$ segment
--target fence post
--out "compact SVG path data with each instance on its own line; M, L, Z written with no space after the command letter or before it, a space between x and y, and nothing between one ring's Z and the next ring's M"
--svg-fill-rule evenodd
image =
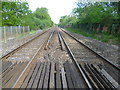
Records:
M11 37L12 35L12 25L11 27Z
M17 30L17 25L16 27L16 38L18 33Z
M4 25L3 29L4 27L4 36L5 44L7 42L6 37L6 30Z
M30 29L28 25L28 32L30 32Z
M24 27L23 25L23 34L25 32Z
M19 32L21 35L21 30L19 25Z

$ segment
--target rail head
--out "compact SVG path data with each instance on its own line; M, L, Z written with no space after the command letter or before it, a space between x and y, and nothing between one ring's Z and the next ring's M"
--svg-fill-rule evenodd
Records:
M34 64L35 60L35 58L42 48L43 47L45 46L46 42L47 41L47 43L52 33L53 36L52 32L49 37L48 36L47 40L46 39L43 43L38 49L34 55L30 60L30 61L24 69L16 81L12 87L13 88L18 88L19 86L19 89L24 79L27 74L27 73L32 65Z
M83 78L85 81L90 90L94 90L92 89L92 85L91 85L83 71L79 65L72 52L68 45L63 36L61 36L61 33L59 33L61 37L63 40L63 41L65 44L70 54L72 59L73 59L73 61L80 72L82 74Z
M27 44L35 39L41 35L42 35L48 31L49 30L45 30L45 31L34 37L29 40L23 44L19 46L5 55L0 58L0 60L4 60L2 59L9 57L9 55L15 52Z
M120 68L115 65L113 65L115 64L109 61L111 60L109 60L103 56L98 53L94 50L89 47L85 44L83 43L78 39L66 31L62 29L61 30L70 36L78 42L84 46L92 52L99 58L100 58L111 65L116 69L119 71L120 71Z

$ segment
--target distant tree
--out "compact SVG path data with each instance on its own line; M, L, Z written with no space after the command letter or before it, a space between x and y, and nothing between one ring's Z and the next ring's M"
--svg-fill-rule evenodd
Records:
M66 25L72 25L77 22L77 18L73 16L62 16L59 21L59 25L61 26Z
M34 17L35 25L36 27L42 29L46 27L49 27L53 25L53 22L50 17L48 13L48 12L47 8L37 8L35 12L33 13Z

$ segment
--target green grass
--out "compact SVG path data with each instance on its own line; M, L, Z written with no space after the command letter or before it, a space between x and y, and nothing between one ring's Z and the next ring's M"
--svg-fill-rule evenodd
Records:
M20 34L17 35L16 38L19 39L29 35L34 34L32 35L36 34L36 30L31 30L28 34L28 32Z
M120 38L120 35L111 35L105 32L100 33L90 32L85 31L87 30L78 29L70 28L66 28L66 30L79 34L84 35L82 36L90 37L94 39L96 39L103 42L111 44L115 44L115 45L120 43L120 40L117 38Z
M31 29L30 34L35 34L37 31L36 30L32 30Z

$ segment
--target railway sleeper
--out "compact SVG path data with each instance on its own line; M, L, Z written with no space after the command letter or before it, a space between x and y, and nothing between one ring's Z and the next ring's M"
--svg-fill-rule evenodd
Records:
M61 89L65 90L73 88L74 89L80 88L84 88L85 87L82 82L80 75L79 77L79 73L75 68L75 67L73 63L67 62L63 64L59 62L53 63L55 62L51 62L47 61L49 62L38 62L35 64L33 66L29 71L24 80L21 86L20 87L21 89L25 88L29 88L34 89L32 88L41 89L46 89L50 88Z
M34 64L32 68L31 66L29 73L28 71L28 74L25 78L21 86L19 87L22 88L26 88L28 84L29 80L30 82L30 78L31 78L36 66L36 64Z
M80 66L86 76L88 80L91 84L93 89L97 89L100 90L96 83L95 82L92 78L89 72L81 65Z
M12 65L5 71L1 74L2 76L2 78L8 73L12 70L17 63L18 62L15 63Z
M7 86L7 84L15 74L16 71L20 69L18 67L22 66L23 63L18 63L20 64L16 64L11 71L4 76L2 83L3 83L3 87L5 87L6 84Z
M7 63L3 63L2 66L2 72L4 72L8 67L12 65L12 62L8 61L4 61ZM2 62L4 62L3 60Z
M85 64L86 69L87 69L90 74L90 75L94 81L98 86L100 89L104 89L104 86L102 84L98 79L95 74L87 64Z
M100 75L101 77L105 79L109 86L110 84L111 88L116 88L117 89L119 85L118 82L115 81L102 67L101 69L96 65L91 65Z
M112 86L112 82L111 84L110 81L104 76L100 73L101 72L96 69L98 69L94 64L94 67L91 63L91 65L87 64L84 66L88 67L86 68L90 70L89 71L91 74L93 72L95 77L98 79L101 84L102 85L103 85L102 89L103 88L111 90L109 89L113 90L111 89L116 89L116 86L115 88L113 84ZM97 85L99 85L98 83ZM93 77L93 79L94 79L94 78Z
M91 69L95 74L98 79L103 85L105 89L107 89L112 90L112 89L108 82L102 77L101 78L101 74L96 71L90 64L89 66Z
M22 64L17 64L6 74L5 75L2 79L3 87L4 85L4 84L8 82L13 75L14 75L17 68L18 67Z

